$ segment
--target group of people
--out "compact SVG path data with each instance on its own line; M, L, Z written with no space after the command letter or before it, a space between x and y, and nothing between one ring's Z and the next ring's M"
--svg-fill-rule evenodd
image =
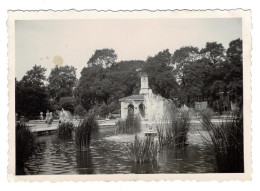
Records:
M50 112L47 110L45 121L49 126L51 125L53 121L53 117L52 112Z
M63 123L71 121L72 118L70 113L62 108L62 110L61 111L57 111L59 115L59 122L60 124ZM45 124L46 122L48 126L52 125L53 119L54 121L53 113L51 112L48 111L50 110L47 110L45 120ZM42 119L43 121L44 118L42 114L43 114L41 111L40 119Z

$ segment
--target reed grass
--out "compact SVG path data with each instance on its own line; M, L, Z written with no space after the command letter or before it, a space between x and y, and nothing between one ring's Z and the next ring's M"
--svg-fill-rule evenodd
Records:
M156 125L157 132L159 144L161 146L166 146L183 147L186 145L187 139L187 135L190 128L189 120L190 122L189 113L186 111L181 111L178 116L177 114L173 115L171 120L166 119L157 124Z
M36 136L30 131L28 126L24 123L17 123L16 126L15 136L16 146L16 175L23 174L23 167L24 167L26 162L30 156L34 154L36 149L37 149L38 145L36 141Z
M140 132L141 128L141 120L139 116L136 116L132 114L130 114L130 116L129 114L125 120L118 120L117 124L116 133L123 134L130 133L128 134L136 133Z
M93 132L97 132L98 130L98 125L94 115L88 115L88 116L84 118L84 119L80 121L78 125L75 129L75 141L76 145L80 150L84 148L84 147L88 147L90 146L91 136Z
M67 137L71 137L72 135L72 133L74 129L74 124L71 122L67 122L63 123L60 123L58 127L58 133L59 137L65 137L63 136Z
M213 156L215 160L216 164L216 172L225 173L233 173L244 172L244 154L243 145L244 147L243 140L243 119L234 115L233 115L231 120L227 121L223 121L219 124L213 124L207 116L203 114L202 119L203 130L208 133L209 137L203 136L205 145Z
M127 155L130 160L136 163L141 163L157 161L157 157L159 150L159 146L157 142L151 137L147 137L143 140L140 140L135 134L135 139L134 141L129 143L126 145L127 149Z

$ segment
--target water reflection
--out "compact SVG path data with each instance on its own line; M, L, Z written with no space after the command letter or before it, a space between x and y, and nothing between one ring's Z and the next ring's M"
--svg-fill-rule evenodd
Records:
M156 161L152 162L148 162L142 163L141 164L139 163L133 163L131 166L131 173L138 174L153 174L158 173L159 166L158 165Z
M75 145L74 136L70 138L59 138L56 134L50 135L39 136L38 141L41 147L36 153L35 155L31 156L26 164L25 170L24 174L103 174L119 174L134 173L139 174L146 173L144 174L163 173L193 173L214 172L214 163L209 156L203 147L196 145L189 145L183 149L169 148L160 150L158 157L158 161L154 163L150 163L136 164L130 161L125 154L126 148L123 143L105 140L104 137L105 137L114 135L115 129L110 127L100 130L99 133L93 134L93 137L90 148L83 151L78 151Z
M76 151L76 155L77 169L78 174L94 174L94 166L92 160L91 151L92 150L88 149L85 151Z

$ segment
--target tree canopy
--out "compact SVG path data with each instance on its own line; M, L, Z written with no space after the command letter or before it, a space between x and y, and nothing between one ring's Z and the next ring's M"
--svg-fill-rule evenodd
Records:
M54 100L55 98L58 102L61 97L72 96L73 90L73 89L75 86L77 78L76 77L76 68L72 66L56 66L56 67L52 69L48 79L49 84L48 86L50 94Z
M173 69L171 65L171 55L168 49L167 49L160 52L153 57L148 57L146 63L143 68L143 71L147 73L149 77L149 85L153 92L162 96L166 98L172 98L176 96L177 94L178 89L178 85L175 77L173 74Z
M112 66L115 62L117 58L117 53L116 55L115 50L106 48L105 49L97 50L95 52L92 56L87 63L89 67L90 66L97 66L104 67L104 68Z
M45 73L47 69L40 66L35 65L31 70L27 71L27 72L23 78L22 78L21 82L24 86L29 87L33 86L35 87L39 87L44 86L44 83L46 79L45 74Z
M15 109L17 114L24 116L30 116L34 117L38 115L39 116L41 111L42 112L47 110L50 108L49 99L49 95L47 90L44 84L44 82L46 79L45 74L46 68L42 68L41 66L37 66L35 65L32 69L27 72L20 82L16 80L15 81Z
M154 93L177 102L179 106L183 104L190 106L194 106L194 102L206 100L213 109L220 112L230 109L231 102L238 103L241 108L243 101L243 52L241 39L237 39L230 42L229 46L226 51L221 43L213 42L207 42L204 48L200 49L192 46L185 46L178 49L171 54L168 49L163 50L152 56L148 56L147 61L133 60L117 62L117 55L115 50L106 48L100 50L96 50L82 70L78 81L76 77L76 69L72 66L57 66L51 70L49 77L47 79L49 84L46 86L45 68L36 65L24 75L21 81L16 81L16 112L22 115L37 115L41 111L63 108L81 115L91 110L100 111L100 115L105 115L108 113L117 113L120 109L119 99L134 94L139 94L140 88L140 80L139 71L141 70L147 73L149 78L149 85Z

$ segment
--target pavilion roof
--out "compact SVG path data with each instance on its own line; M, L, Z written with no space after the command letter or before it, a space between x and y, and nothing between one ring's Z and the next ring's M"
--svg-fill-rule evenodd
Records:
M137 100L144 100L144 95L140 94L142 95L133 95L129 96L119 99L120 102L128 101Z

